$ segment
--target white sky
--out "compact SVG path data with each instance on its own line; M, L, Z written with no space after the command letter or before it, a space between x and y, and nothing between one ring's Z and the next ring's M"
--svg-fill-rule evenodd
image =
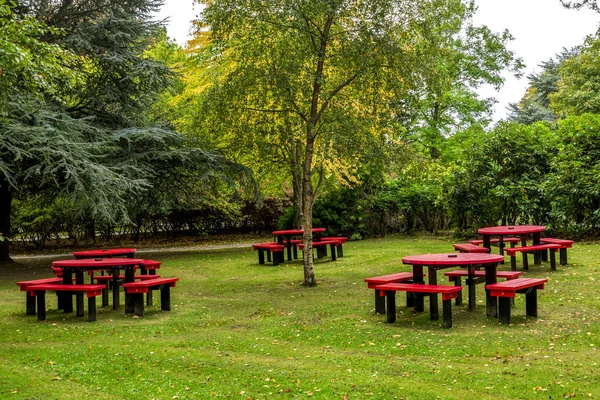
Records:
M539 71L538 65L561 51L563 47L570 48L583 42L585 36L595 33L600 23L600 15L588 10L576 11L564 9L558 0L476 0L479 10L474 19L475 25L487 25L493 32L500 32L507 28L515 38L510 47L526 64L523 78L519 80L506 74L506 83L498 93L491 88L483 88L478 92L485 97L495 97L498 101L495 107L494 119L498 120L506 117L506 106L511 102L518 102L524 94L528 83L526 77L530 72ZM189 36L190 21L198 15L200 8L194 5L192 0L165 0L165 4L157 18L170 18L167 27L168 35L181 45L185 44Z

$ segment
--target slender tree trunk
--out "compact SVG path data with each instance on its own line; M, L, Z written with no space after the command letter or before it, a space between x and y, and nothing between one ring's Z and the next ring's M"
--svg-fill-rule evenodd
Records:
M306 149L306 155L304 164L303 183L303 227L304 231L303 236L304 251L303 249L304 273L304 286L316 286L316 280L314 272L314 265L312 239L312 218L313 204L312 165L312 161L314 141L314 137L312 137L311 127L309 127Z
M294 142L293 155L292 154L293 159L291 167L292 173L293 198L294 216L295 227L303 227L303 217L304 213L303 200L303 187L302 170L303 166L302 157L302 145L298 142Z
M9 255L9 242L11 227L11 221L12 191L7 181L2 177L0 177L0 261L12 261Z

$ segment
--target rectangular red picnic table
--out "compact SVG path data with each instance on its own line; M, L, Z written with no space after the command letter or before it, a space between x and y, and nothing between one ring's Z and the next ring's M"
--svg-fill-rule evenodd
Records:
M83 284L84 271L106 270L110 270L113 277L112 283L113 291L113 309L117 308L119 304L119 284L118 286L119 271L124 269L125 282L134 282L134 271L136 267L143 267L144 260L135 258L95 258L60 260L52 262L52 266L62 269L63 284L73 284L72 276L75 275L75 284ZM62 296L64 312L73 312L72 297ZM83 293L76 293L76 305L78 311L83 309ZM125 312L133 312L132 304L128 304L126 295Z
M546 226L532 225L501 225L499 226L495 226L480 228L477 232L483 236L483 247L490 249L491 247L491 236L499 236L499 242L498 244L500 248L501 254L503 254L503 237L508 235L513 236L519 236L521 239L521 246L527 246L527 239L531 234L533 245L537 245L540 244L540 240L541 232L546 230ZM541 253L537 251L534 255L534 264L541 264Z
M96 249L90 250L76 251L72 253L76 259L97 258L110 257L108 258L118 257L122 257L133 258L136 252L136 248L115 248L111 249Z
M423 276L423 268L428 267L428 275L429 285L437 285L437 270L442 269L456 267L468 268L469 274L469 279L475 279L475 268L482 267L485 269L485 276L486 284L492 284L497 282L496 272L498 264L504 259L503 256L484 253L455 253L447 254L428 254L409 256L402 258L403 264L411 265L413 270L413 281L416 283L424 283ZM486 291L486 315L497 317L497 299L491 296ZM438 294L430 294L430 303L431 319L439 319L438 304ZM414 303L415 311L421 312L424 311L423 297L418 297ZM469 309L472 310L475 308L474 290L469 297Z

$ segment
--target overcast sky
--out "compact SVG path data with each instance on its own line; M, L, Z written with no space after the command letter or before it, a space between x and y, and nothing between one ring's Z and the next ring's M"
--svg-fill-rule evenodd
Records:
M507 75L504 87L498 93L491 88L480 89L480 95L487 97L495 97L498 101L495 107L494 120L506 117L506 106L511 102L518 102L523 95L527 86L526 76L530 73L539 70L538 66L541 62L546 61L564 48L570 48L583 42L585 36L595 33L600 23L600 15L588 10L577 11L567 10L562 7L559 0L476 0L479 9L474 21L476 25L487 25L494 33L508 29L515 38L510 47L526 64L525 76L519 80ZM193 0L165 0L165 4L158 18L170 18L167 25L168 35L182 45L186 42L190 29L190 21L198 15L199 7L193 5Z

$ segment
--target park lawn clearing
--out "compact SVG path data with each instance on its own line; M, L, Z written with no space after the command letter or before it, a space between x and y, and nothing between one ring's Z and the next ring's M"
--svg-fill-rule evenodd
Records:
M581 397L599 398L600 296L600 244L577 244L569 251L570 264L552 272L547 263L530 267L526 277L549 277L545 290L539 291L538 318L525 317L523 296L517 296L510 326L502 326L493 318L485 318L484 291L477 290L477 309L470 313L465 305L453 307L453 329L443 330L440 321L430 321L428 312L414 314L399 302L397 322L386 324L384 315L374 315L373 293L362 280L367 277L412 270L400 263L403 256L423 253L452 252L452 237L395 237L347 243L344 257L333 263L327 258L315 262L318 287L302 287L302 265L299 260L279 265L258 265L251 247L190 252L144 253L143 257L162 261L161 275L180 277L177 287L171 294L172 312L162 312L157 300L139 320L107 307L98 307L98 321L94 323L55 310L55 298L49 297L48 320L41 322L25 314L24 296L14 282L51 276L49 264L35 262L1 266L0 297L0 397L9 398L194 399L220 397L244 399L286 398L411 399L445 398L536 399ZM441 272L437 282L450 285ZM508 261L498 269L510 269Z

